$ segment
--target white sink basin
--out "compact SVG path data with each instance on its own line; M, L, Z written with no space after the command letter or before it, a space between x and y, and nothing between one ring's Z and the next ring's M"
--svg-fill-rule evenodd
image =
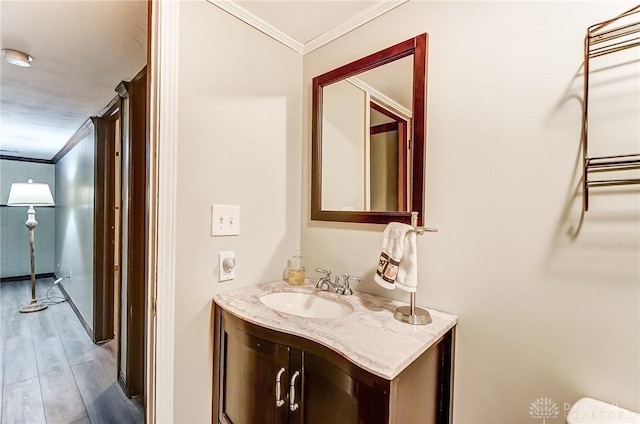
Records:
M318 296L314 294L290 292L279 292L266 295L260 298L261 302L267 306L277 311L302 317L317 318L335 318L344 317L353 312L353 308L348 304Z

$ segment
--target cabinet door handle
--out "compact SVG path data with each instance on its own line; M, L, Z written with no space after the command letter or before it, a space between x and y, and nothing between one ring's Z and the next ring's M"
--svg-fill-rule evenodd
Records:
M299 407L299 406L295 401L295 382L297 378L300 374L299 371L295 371L292 377L291 376L290 387L290 411L296 411Z
M276 378L276 384L275 388L276 394L276 406L279 407L284 406L285 402L281 397L281 377L284 372L285 372L285 368L283 366L278 372Z

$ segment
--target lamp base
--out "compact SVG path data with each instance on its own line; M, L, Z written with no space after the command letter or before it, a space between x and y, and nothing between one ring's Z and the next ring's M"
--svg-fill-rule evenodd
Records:
M396 309L394 313L394 318L397 320L414 325L426 325L431 323L432 319L428 311L418 307L414 307L414 314L411 314L411 306L401 306Z
M19 312L24 313L38 312L47 308L47 305L42 304L36 301L35 301L20 309Z

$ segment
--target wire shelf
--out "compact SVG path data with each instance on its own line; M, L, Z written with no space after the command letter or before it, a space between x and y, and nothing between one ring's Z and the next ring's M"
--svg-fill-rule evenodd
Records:
M640 12L640 4L631 9L609 20L590 26L587 31L584 44L584 85L583 114L582 118L583 124L582 148L583 154L583 211L589 211L589 189L598 187L617 186L640 184L640 178L614 178L590 179L592 173L623 172L640 169L640 154L592 157L589 156L589 134L588 121L590 63L592 59L634 48L640 47L640 19L629 23L629 19L635 19Z

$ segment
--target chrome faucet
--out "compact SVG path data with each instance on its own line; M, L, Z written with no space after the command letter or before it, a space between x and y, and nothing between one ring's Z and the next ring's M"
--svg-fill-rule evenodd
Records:
M331 271L319 268L316 268L316 271L325 274L323 277L319 278L316 284L316 288L323 290L329 290L330 285L334 289L336 293L344 295L352 295L353 293L350 287L350 280L358 282L361 281L361 277L353 276L346 274L343 275L343 283L340 282L340 277L336 275L334 283L331 280Z
M345 295L349 295L353 294L353 293L350 287L350 280L352 280L356 282L361 282L362 278L357 276L353 276L345 273L343 276L344 282L342 286L342 287L336 289L337 293ZM336 276L336 281L338 280Z
M329 270L322 269L320 268L316 268L316 272L323 273L325 274L324 277L319 278L316 284L316 288L323 290L329 290L329 286L333 286L333 283L331 281L331 276L332 272Z

